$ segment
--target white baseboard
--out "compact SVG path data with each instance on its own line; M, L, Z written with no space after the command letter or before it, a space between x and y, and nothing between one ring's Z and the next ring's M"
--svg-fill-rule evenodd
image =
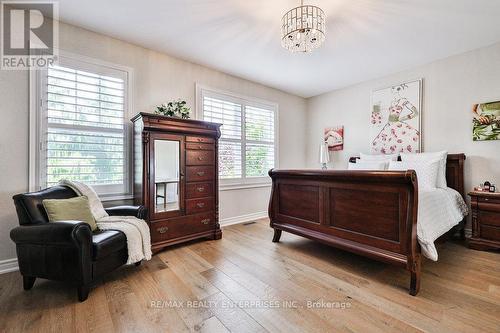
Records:
M19 269L18 265L17 258L11 258L13 259L9 259L0 261L0 274L8 273L9 272L16 271Z
M267 211L264 211L260 212L243 215L227 218L220 220L220 224L222 227L251 221L268 217L268 213Z

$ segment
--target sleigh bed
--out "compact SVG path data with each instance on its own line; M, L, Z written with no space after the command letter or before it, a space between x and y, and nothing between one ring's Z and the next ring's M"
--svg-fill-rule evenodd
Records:
M374 259L404 267L410 272L411 280L409 291L410 295L416 295L420 287L421 263L421 249L417 239L418 185L415 171L331 171L309 170L270 170L269 174L272 179L272 189L269 207L269 215L271 226L274 230L273 242L278 242L283 231L306 237L345 250ZM464 188L463 177L465 154L449 154L447 158L446 174L447 186L457 191L464 198ZM464 221L448 232L442 239L458 231L463 236ZM357 158L351 158L350 162L355 162Z

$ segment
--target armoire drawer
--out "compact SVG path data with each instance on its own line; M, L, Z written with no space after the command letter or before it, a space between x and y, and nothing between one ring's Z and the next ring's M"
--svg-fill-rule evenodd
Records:
M215 150L215 146L213 144L201 143L190 142L186 142L186 149L193 150L211 150L211 151Z
M209 137L193 136L186 136L186 142L206 143L210 143L210 144L214 143L214 139Z
M186 165L214 165L215 155L214 151L196 150L186 150Z
M202 181L213 180L214 178L214 174L215 170L214 166L189 166L187 167L186 168L186 181L189 182L197 182Z
M213 184L212 182L209 182L205 183L188 183L186 186L186 199L200 198L210 196L214 195L213 194Z
M215 220L213 211L208 213L205 213L174 218L164 221L151 223L150 230L152 243L155 243L179 237L182 237L214 229Z
M186 214L188 215L205 212L212 211L213 211L214 205L214 201L213 197L208 197L210 198L202 198L192 199L186 200Z

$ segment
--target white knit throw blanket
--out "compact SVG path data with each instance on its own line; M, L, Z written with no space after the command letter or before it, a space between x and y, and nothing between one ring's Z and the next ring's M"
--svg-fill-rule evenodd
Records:
M144 220L131 216L109 216L98 197L97 193L89 186L79 182L67 180L60 180L60 184L67 186L74 190L78 195L88 197L90 208L100 230L117 230L123 232L127 238L128 257L127 264L131 264L143 260L150 260L152 255L151 248L150 232L147 224Z

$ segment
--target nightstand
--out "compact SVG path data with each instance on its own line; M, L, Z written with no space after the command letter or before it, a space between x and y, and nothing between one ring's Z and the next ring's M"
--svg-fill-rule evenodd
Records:
M472 218L472 236L469 240L468 244L470 248L478 250L489 250L500 249L500 193L475 192L471 192L468 194L471 198Z

